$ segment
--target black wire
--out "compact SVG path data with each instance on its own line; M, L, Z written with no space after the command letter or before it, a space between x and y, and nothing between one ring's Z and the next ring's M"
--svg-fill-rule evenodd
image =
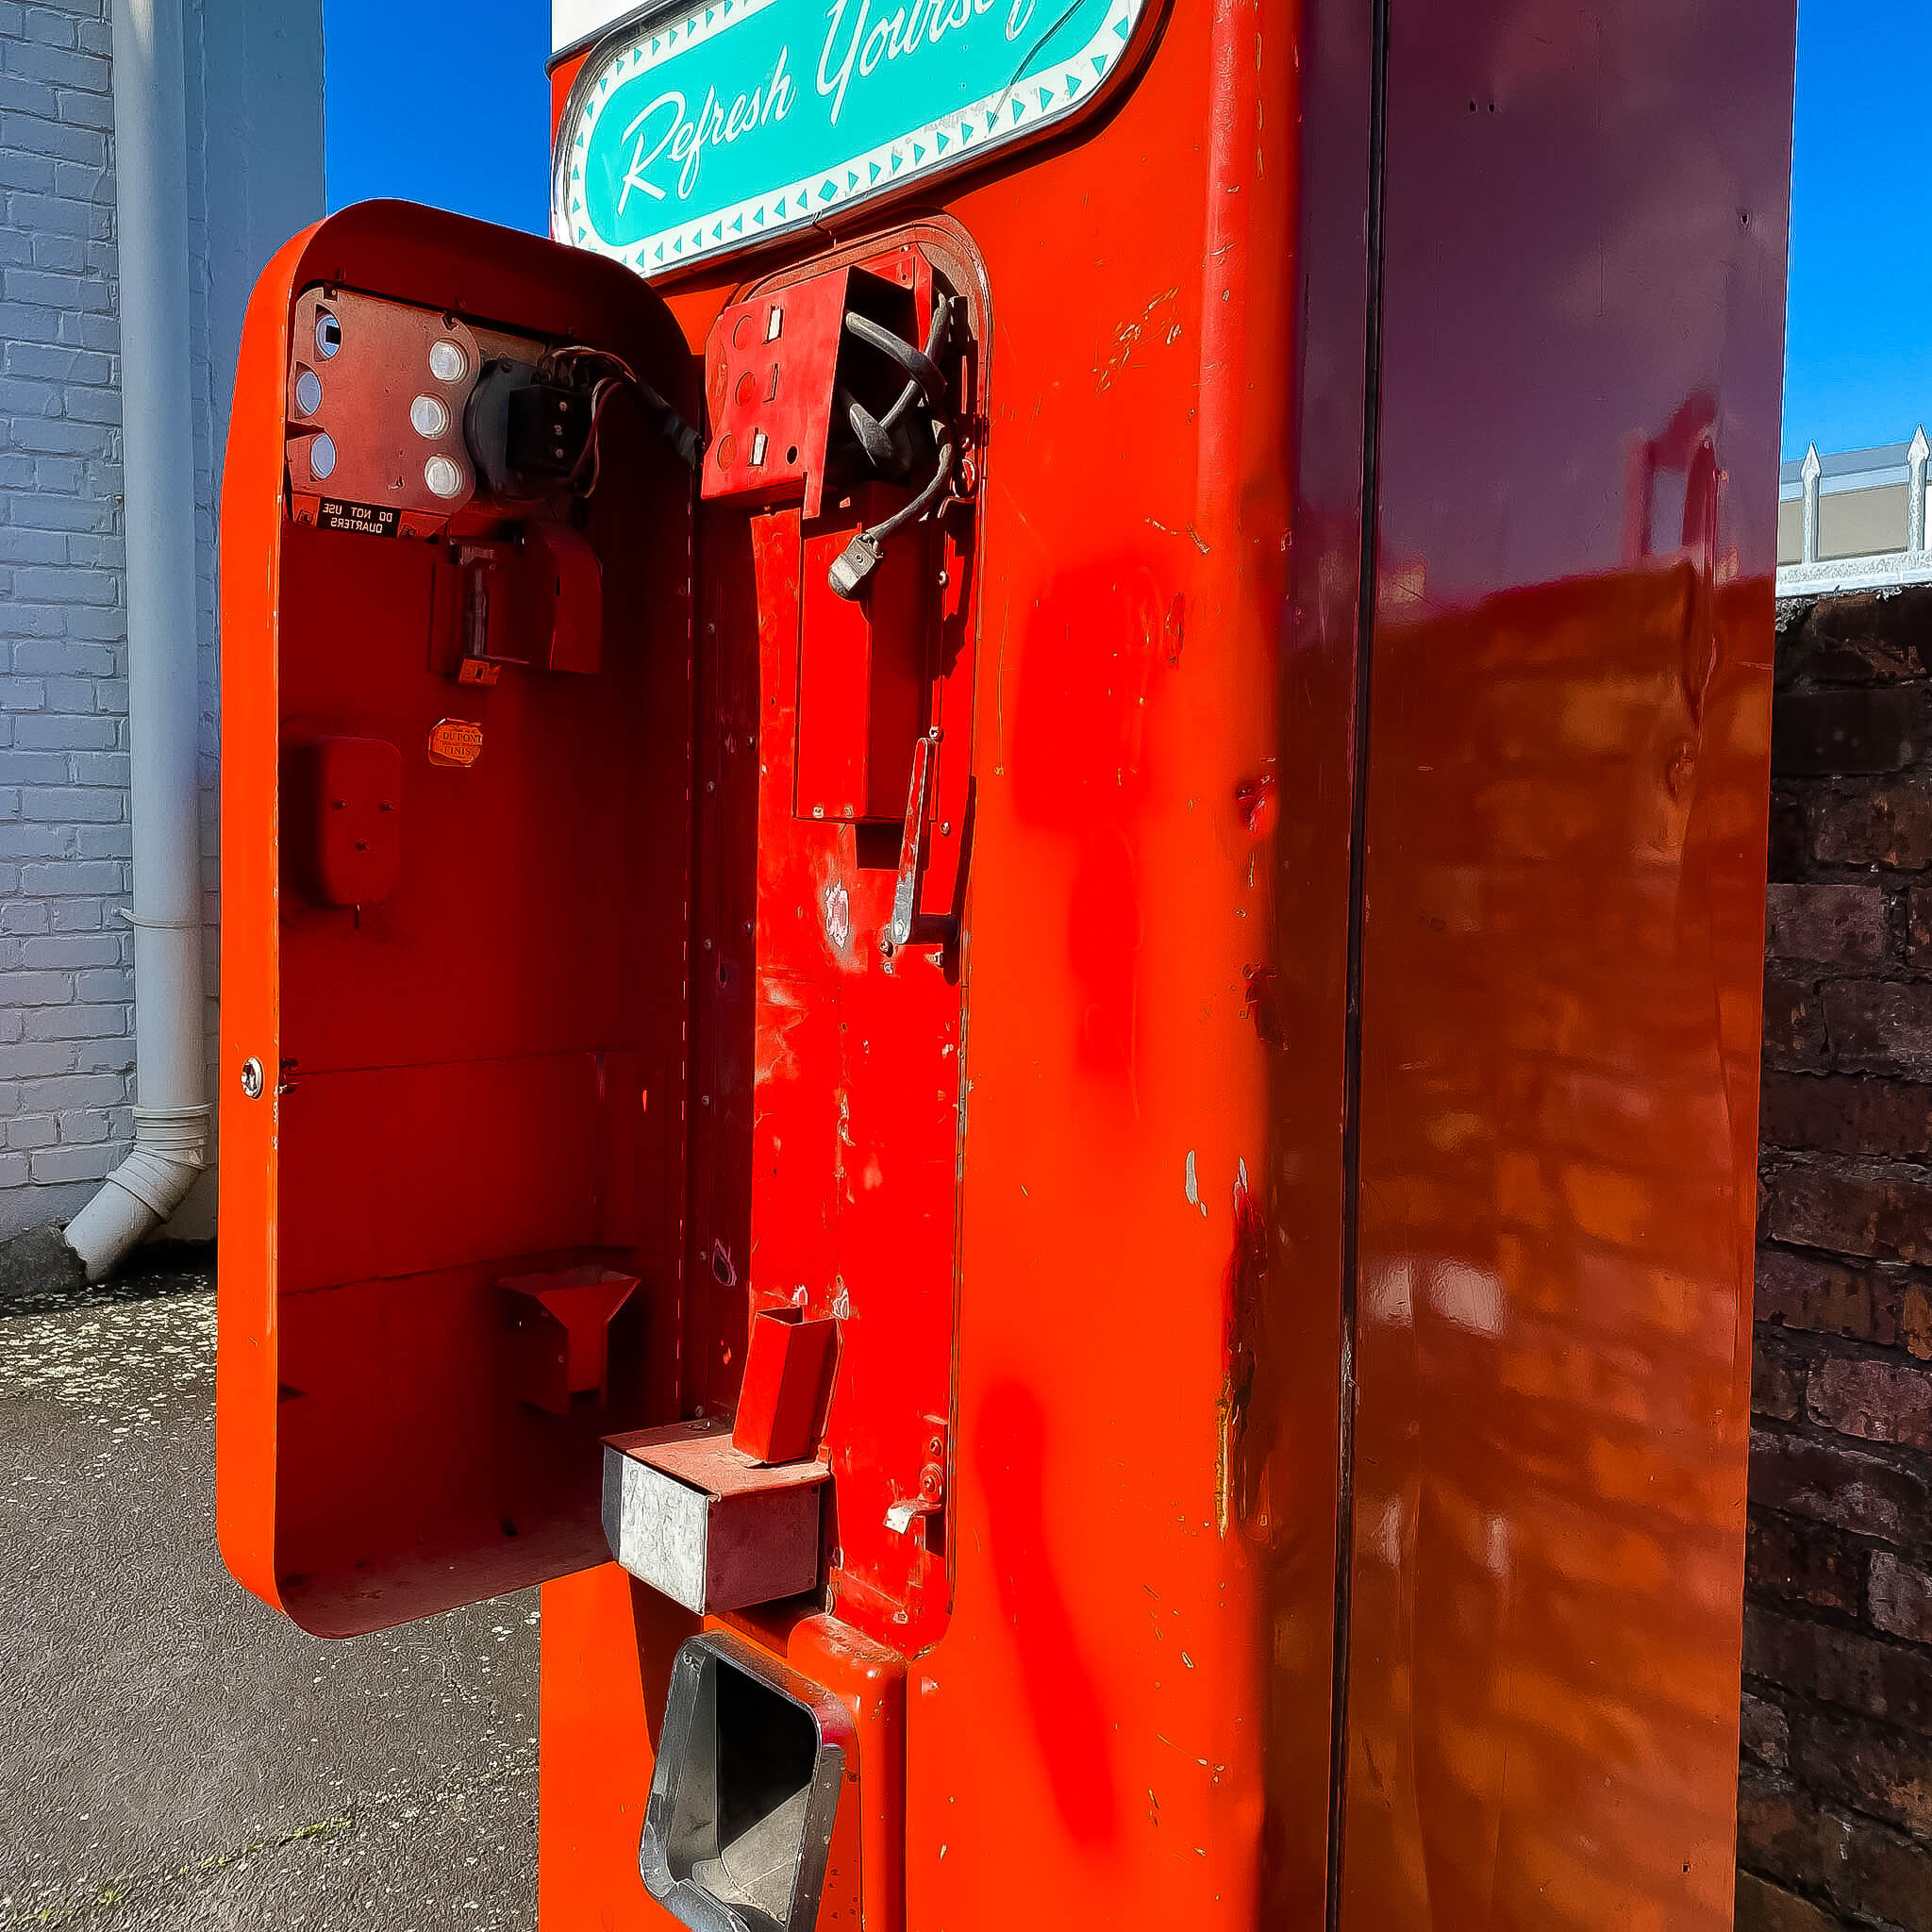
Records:
M841 391L854 434L874 467L885 470L898 454L891 435L912 404L923 395L928 406L937 449L936 471L924 486L896 512L860 533L861 539L879 550L887 538L928 513L950 481L956 458L956 431L946 403L946 380L935 358L949 331L955 298L941 294L936 300L925 344L923 350L862 315L849 312L844 319L845 329L907 370L908 380L882 420Z
M874 467L888 474L900 464L900 455L891 434L913 403L923 394L937 419L945 416L945 379L935 359L948 331L953 310L953 297L938 297L924 351L858 313L848 313L843 320L846 330L908 371L908 381L883 418L877 417L843 390L840 393L852 432Z
M694 473L701 467L704 445L702 437L659 392L640 378L632 378L641 405L654 419L660 436Z
M936 305L928 335L929 348L924 352L858 312L848 312L843 321L847 330L906 369L912 379L908 388L923 389L935 408L944 408L944 377L931 356L941 341L952 311L950 298L941 296Z
M942 433L936 473L920 492L899 510L864 533L874 544L881 544L886 539L927 510L940 494L951 476L955 456L954 444L949 427Z
M553 352L539 365L546 379L571 382L562 366L583 358L603 365L632 388L645 410L653 419L658 433L694 473L700 468L704 447L703 438L656 389L640 377L625 359L608 351L575 343ZM593 417L591 438L579 468L591 460L598 428ZM591 469L593 485L597 472Z

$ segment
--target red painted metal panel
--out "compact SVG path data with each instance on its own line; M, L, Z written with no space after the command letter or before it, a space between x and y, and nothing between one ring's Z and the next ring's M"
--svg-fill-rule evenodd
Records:
M804 542L799 601L798 714L796 727L796 812L801 818L904 822L913 744L924 731L932 674L926 660L934 630L935 553L931 531L920 525L894 537L862 600L846 599L831 590L827 572L858 530L896 509L905 493L873 486L856 492L852 509L822 520Z
M247 321L225 481L223 1141L236 1183L225 1191L219 1392L219 1529L235 1574L313 1629L338 1633L398 1621L602 1558L596 1439L613 1424L674 1412L683 1217L683 996L689 744L688 478L634 415L610 414L611 475L583 530L610 591L597 676L553 675L554 597L523 662L488 690L452 681L456 565L441 544L294 521L283 493L292 326L308 289L348 285L431 315L512 316L534 336L613 347L692 407L683 347L656 297L613 266L427 210L371 203L297 237L263 275ZM400 751L402 843L392 890L377 902L318 906L282 889L283 747L335 738L376 740ZM650 1284L611 1324L611 1374L558 1413L525 1399L518 1343L498 1284L508 1276L596 1265ZM238 1077L249 1058L268 1071L255 1097ZM469 762L439 750L460 731Z
M846 1698L873 1739L825 1911L871 1931L1055 1923L1716 1928L1724 1923L1736 1676L1788 4L1618 0L1584 24L1486 1L1182 0L1148 29L1140 80L1079 130L945 183L945 212L891 236L880 217L784 242L750 286L708 268L668 295L684 356L722 312L912 246L969 299L977 486L922 560L936 607L922 911L959 922L947 946L883 944L901 841L856 807L857 731L801 786L827 675L836 704L879 688L848 650L827 674L802 646L827 547L858 508L712 492L694 526L693 891L649 896L663 820L625 791L580 840L547 820L545 721L500 706L481 723L497 762L522 778L466 821L453 791L411 799L403 877L425 838L515 855L519 910L575 949L515 944L503 901L459 867L419 903L470 944L472 1005L443 963L402 952L385 1002L324 999L357 950L340 920L278 956L265 891L239 900L231 1049L307 1038L279 1154L261 1117L232 1108L238 1275L224 1284L225 1457L341 1459L341 1494L281 1483L282 1534L330 1567L319 1622L381 1621L354 1596L358 1519L436 1524L463 1588L504 1576L456 1463L425 1453L486 1378L489 1338L466 1311L501 1277L454 1213L463 1148L423 1158L429 1221L451 1231L419 1252L399 1241L318 1268L314 1291L277 1301L273 1206L248 1172L294 1157L304 1086L411 1069L397 1098L421 1108L445 1062L515 1060L559 1152L512 1205L560 1234L558 1269L615 1241L661 1412L720 1415L737 1403L759 1308L795 1307L841 1324L831 1460L833 1616L792 1607L732 1624ZM660 1924L635 1875L652 1737L675 1641L690 1629L608 1569L546 1591L542 1911L548 1924ZM490 1434L484 1494L536 1511L528 1574L584 1557L565 1458L538 1455L543 1418ZM571 782L685 782L682 742L620 755L604 679L675 688L684 661L609 636ZM439 572L374 562L359 629L434 627ZM546 310L537 256L460 282L478 313L538 327ZM611 1017L691 984L689 1090L663 1040L613 1040ZM375 702L308 709L408 747L424 722L378 679ZM268 780L245 746L236 849L265 878ZM267 731L282 717L274 680L243 669L230 729ZM681 584L683 531L646 577L606 582L608 614L648 607L643 584ZM259 1479L224 1518L253 1577L265 1574ZM641 1137L617 1155L638 1231L592 1157L612 1105ZM276 1359L311 1371L278 1430L265 1424ZM677 972L637 974L622 946L675 934ZM866 726L867 810L881 810L885 740ZM242 463L269 475L269 440L239 414ZM340 1417L377 1414L366 1449L339 1448ZM1654 473L1681 467L1686 508L1669 516ZM403 1507L375 1491L384 1465L411 1469Z
M282 779L289 820L288 859L291 883L315 906L340 908L377 904L392 891L401 860L402 757L398 746L384 739L326 735L291 744Z
M911 1624L943 1623L942 1568L921 1522L891 1521L893 1506L918 1497L923 1468L945 1457L953 1337L961 986L954 954L912 946L893 958L881 938L890 922L896 873L868 860L853 825L796 816L794 758L804 732L784 717L786 691L799 691L796 609L812 612L816 594L800 581L821 571L850 532L802 541L798 513L778 511L755 525L765 718L761 736L750 1225L754 1300L791 1301L841 1321L841 1362L827 1438L837 1479L832 1589L868 1635L906 1640ZM962 718L949 754L962 768L971 758L970 726Z
M662 1932L675 1922L645 1894L638 1874L638 1848L673 1658L699 1622L611 1564L545 1586L542 1602L540 1920L578 1932ZM904 1806L908 1677L904 1658L829 1617L791 1612L705 1620L748 1637L841 1700L852 1720L858 1750L839 1808L819 1924L898 1932L905 1923Z
M1378 424L1379 520L1364 878L1357 1403L1341 1925L1363 1932L1446 1926L1726 1928L1731 1919L1775 494L1792 7L1744 0L1633 0L1586 15L1478 0L1454 9L1392 0L1386 90L1387 193ZM1652 487L1659 467L1688 472L1681 513Z
M763 1308L751 1322L744 1374L732 1432L734 1446L761 1462L787 1463L814 1456L822 1435L837 1356L838 1325L834 1320L809 1320L793 1307Z
M1445 1570L1438 1522L1377 1574L1390 1469L1425 1466L1424 1493L1508 1477L1547 1550L1550 1512L1574 1511L1570 1548L1586 1553L1621 1508L1609 1476L1551 1469L1524 1406L1436 1347L1421 1384L1378 1324L1412 1174L1441 1175L1457 1239L1496 1210L1463 1168L1527 1119L1514 1091L1475 1075L1507 1051L1554 1078L1553 1046L1515 1038L1539 977L1580 970L1563 937L1488 898L1460 940L1423 890L1460 842L1482 877L1486 774L1424 773L1514 697L1532 645L1584 696L1584 662L1646 664L1636 708L1664 733L1682 677L1730 704L1739 750L1699 756L1707 810L1730 841L1668 902L1706 919L1675 940L1618 893L1642 854L1581 844L1557 864L1601 864L1624 927L1594 941L1607 970L1711 935L1727 1068L1752 1029L1749 891L1761 831L1757 741L1771 519L1758 484L1729 501L1736 567L1707 545L1700 591L1670 555L1628 583L1587 578L1621 566L1626 435L1657 443L1692 386L1719 394L1718 461L1767 477L1778 295L1757 235L1777 230L1790 21L1716 0L1674 11L1620 7L1613 70L1511 18L1395 22L1410 64L1389 82L1378 7L1177 6L1145 76L1100 128L951 188L996 294L1001 378L989 391L972 845L970 1062L948 1545L958 1565L951 1621L910 1665L908 1912L933 1927L1081 1912L1118 1924L1400 1923L1530 1923L1581 1846L1619 1873L1558 1924L1715 1923L1737 1662L1739 1177L1749 1173L1748 1094L1727 1077L1730 1131L1671 1142L1671 1158L1712 1191L1670 1210L1725 1382L1724 1407L1661 1408L1624 1472L1707 1466L1724 1492L1716 1516L1678 1525L1724 1575L1712 1610L1675 1621L1695 1668L1672 1692L1704 1714L1664 1818L1631 1800L1613 1818L1561 1774L1458 1790L1455 1720L1470 1711L1487 1765L1523 1720L1481 1700L1565 1657L1560 1595L1532 1592L1474 1649L1459 1621L1488 1543ZM1662 348L1625 314L1594 337L1581 280L1547 279L1592 249L1605 281L1730 331L1707 370L1708 333ZM1611 1347L1579 1306L1539 1334L1524 1314L1488 1373ZM1415 1144L1441 1114L1408 1052L1463 1083L1471 1138ZM809 1087L836 1050L810 1002L777 1025ZM1690 172L1702 229L1652 223L1665 162ZM671 297L694 341L735 291L699 276ZM1672 1034L1631 1062L1666 1107L1684 1073ZM1457 1277L1431 1247L1413 1307L1454 1311ZM1627 1780L1643 1755L1593 1730L1573 1747ZM796 683L766 675L766 727L790 741ZM1383 1740L1427 1774L1390 1796L1375 1771ZM1512 110L1545 144L1479 159ZM1599 812L1626 794L1615 758L1585 769ZM1687 1344L1656 1384L1691 1391L1708 1365ZM1402 1429L1416 1389L1439 1398L1421 1449ZM802 944L759 912L759 966ZM833 1241L806 1187L792 1239ZM1553 774L1516 821L1562 820ZM1365 545L1364 495L1382 506L1380 575ZM1384 127L1397 242L1382 250ZM1594 426L1581 468L1557 417ZM1574 240L1557 206L1573 188L1586 221ZM1472 970L1521 997L1472 1000ZM763 567L796 568L775 526ZM1699 655L1700 608L1725 641ZM1439 234L1460 236L1446 283Z

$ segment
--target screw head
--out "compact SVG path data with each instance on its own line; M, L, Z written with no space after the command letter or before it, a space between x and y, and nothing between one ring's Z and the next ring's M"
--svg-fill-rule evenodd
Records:
M241 1070L241 1083L244 1095L251 1100L259 1098L265 1090L265 1078L262 1064L258 1058L251 1057L244 1061Z

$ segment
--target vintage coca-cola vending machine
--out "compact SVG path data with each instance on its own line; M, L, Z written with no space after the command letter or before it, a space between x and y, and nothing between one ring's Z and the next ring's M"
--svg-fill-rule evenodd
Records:
M264 274L247 321L225 481L221 1541L237 1577L316 1634L359 1633L541 1582L543 1926L958 1932L1024 1926L1721 1932L1730 1915L1792 0L714 0L645 11L558 0L553 241L394 202L352 207L291 241Z

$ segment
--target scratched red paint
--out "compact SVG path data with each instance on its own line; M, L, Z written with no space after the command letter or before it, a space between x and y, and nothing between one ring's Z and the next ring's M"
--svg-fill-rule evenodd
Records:
M614 928L693 984L691 1048L609 1060L611 1105L655 1093L628 1207L575 1145L548 1148L545 1186L660 1227L640 1351L658 1403L729 1405L750 1302L796 1219L801 1274L830 1203L850 1238L854 1391L905 1434L889 1473L876 1429L848 1442L831 1529L849 1585L881 1582L885 1551L923 1546L920 1595L841 1594L891 1653L906 1715L858 1791L875 1884L863 1932L1056 1924L1446 1932L1718 1932L1729 1924L1757 913L1790 1L1175 0L1147 14L1104 115L936 183L919 233L974 270L988 399L975 508L947 561L944 895L967 928L937 1054L893 1022L883 970L838 984L848 1040L823 1053L776 1007L880 918L890 867L846 841L800 892L761 891L756 766L790 756L783 638L762 664L739 648L800 545L708 516L691 595L683 520L613 479L651 579L606 601L666 629L608 640L602 682L653 723L581 699L585 746L621 728L626 793L546 859L600 854L575 931L598 996L553 1002L572 1021L608 1003ZM457 1291L289 1294L274 1335L275 1269L312 1261L313 1216L274 1248L275 1160L300 1165L230 1080L224 1237L224 1533L269 1594L291 1554L347 1539L361 1491L287 1478L331 1466L314 1419L354 1414L358 1363L433 1394L409 1434L456 1442L434 1402L486 1386L478 1350L447 1358ZM637 1820L673 1625L602 1570L546 1594L542 1914L555 1932L664 1925L637 1885ZM375 208L329 225L315 277L376 276L517 323L623 335L611 270ZM244 857L223 1053L275 1050L273 630L260 588L233 609L227 852ZM862 210L667 285L637 358L670 391L748 278L818 272L891 234L892 210ZM272 384L235 414L242 586L276 541L286 343ZM947 1507L929 1544L887 1543L884 1479L940 1441ZM611 891L616 850L724 855L681 892ZM826 1090L754 1152L758 1020L770 1080ZM910 1191L895 1114L958 1106L963 1139L935 1137ZM452 1024L453 1001L298 1013L317 1025ZM388 559L329 591L352 621L417 559ZM511 938L525 980L479 990L530 1026L528 939ZM1653 472L1684 471L1683 527L1660 527ZM841 1627L809 1668L856 1699ZM1386 223L1370 220L1374 129L1388 136ZM520 772L496 710L484 772ZM556 1093L603 1130L573 1061ZM316 1381L279 1405L276 1349ZM392 596L370 637L407 637ZM586 1506L564 1559L597 1542ZM849 1889L821 1923L852 1932Z

